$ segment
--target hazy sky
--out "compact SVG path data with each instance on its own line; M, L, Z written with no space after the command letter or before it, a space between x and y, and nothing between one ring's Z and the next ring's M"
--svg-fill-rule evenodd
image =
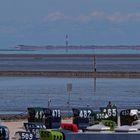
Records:
M12 47L19 44L38 45L65 45L65 35L68 34L69 36L69 45L94 45L92 44L100 45L117 45L121 44L125 45L140 44L140 0L0 0L0 48L8 47Z

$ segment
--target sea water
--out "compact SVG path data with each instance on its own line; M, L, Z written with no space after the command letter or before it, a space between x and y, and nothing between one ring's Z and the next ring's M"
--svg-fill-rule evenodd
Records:
M117 78L61 78L38 77L37 77L0 77L0 112L5 111L9 112L14 111L25 111L29 107L39 106L42 107L48 107L48 101L51 101L49 106L56 107L68 107L66 106L74 107L81 106L83 107L90 106L94 108L99 108L100 106L104 106L110 101L115 104L120 108L133 107L140 107L140 79ZM71 91L67 90L67 85L72 83L72 87Z

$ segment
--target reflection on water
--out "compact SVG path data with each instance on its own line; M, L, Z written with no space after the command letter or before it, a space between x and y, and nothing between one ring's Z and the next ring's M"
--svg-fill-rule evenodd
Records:
M95 108L106 105L106 103L110 100L120 107L140 106L140 89L139 82L140 84L140 79L108 78L59 78L37 77L0 77L0 100L1 98L0 106L1 106L0 110L16 111L19 110L26 110L27 107L32 106L44 106L44 107L48 106L48 100L51 100L51 106L58 106L62 107L67 106L67 103L69 97L70 99L70 106L87 106L87 105L91 106ZM70 98L67 89L67 83L72 83L72 90L70 93Z
M94 94L96 94L96 77L94 77Z

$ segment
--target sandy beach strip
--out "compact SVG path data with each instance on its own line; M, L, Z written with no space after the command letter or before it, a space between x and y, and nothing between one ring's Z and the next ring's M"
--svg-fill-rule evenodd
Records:
M140 54L82 54L78 53L74 54L34 54L30 53L32 54L0 54L0 58L12 58L10 57L15 58L34 58L32 59L36 58L34 59L39 58L39 59L42 58L62 58L60 57L65 58L72 58L70 57L75 58L91 58L89 57L94 58L94 57L99 58L140 58Z
M10 132L10 140L14 139L15 132L20 131L25 131L24 126L23 128L23 123L28 121L26 120L12 120L14 121L10 120L8 121L1 121L1 125L6 126L7 126Z
M140 72L123 72L119 71L121 72L116 71L108 72L90 72L86 71L88 72L74 71L0 71L0 76L39 76L56 77L88 77L105 78L140 78Z
M1 120L0 124L4 126L7 126L10 132L10 140L14 139L15 132L20 131L25 131L23 124L23 123L28 122L27 119L16 119L18 120L14 119L16 120L3 120L5 121ZM63 123L67 122L68 123L72 123L72 119L65 119L61 121Z

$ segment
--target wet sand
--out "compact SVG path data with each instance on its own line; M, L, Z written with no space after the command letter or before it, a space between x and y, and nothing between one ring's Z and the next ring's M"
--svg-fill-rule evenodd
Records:
M76 71L0 71L0 76L39 76L56 77L88 77L105 78L140 78L140 72L120 72L116 71L115 73L115 71L111 72L88 72L84 71L86 72Z
M90 57L94 58L92 57L103 58L116 58L114 57L119 58L140 58L140 54L79 54L81 53L75 54L71 54L67 53L69 54L0 54L0 58L9 58L7 57L12 58L10 57L15 58L36 58L34 59L39 58L39 59L42 58L50 58L54 57L52 58L59 57L64 57L62 58L68 57L77 58L77 57L79 58L84 57L88 58Z

